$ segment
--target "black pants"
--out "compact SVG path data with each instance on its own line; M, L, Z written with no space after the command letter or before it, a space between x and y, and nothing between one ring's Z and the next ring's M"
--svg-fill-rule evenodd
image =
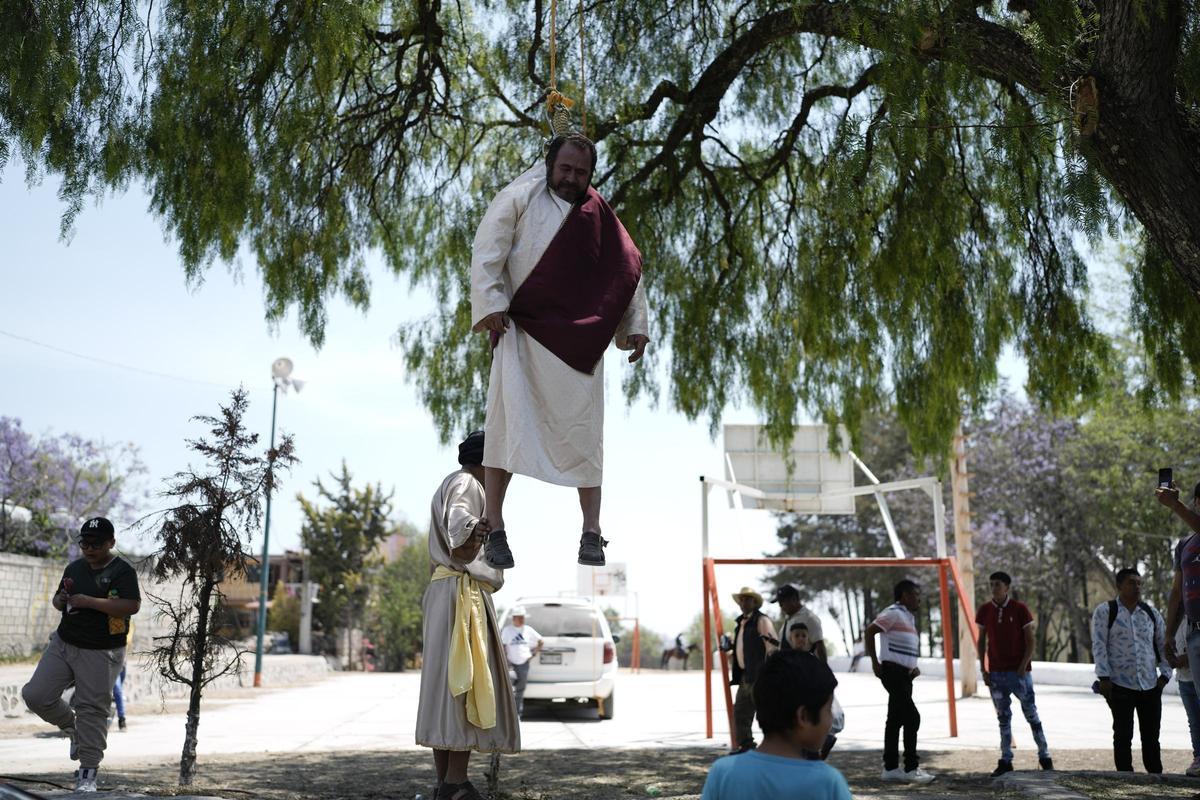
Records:
M1147 773L1163 773L1159 740L1162 705L1162 688L1138 691L1113 684L1111 694L1107 701L1113 716L1113 745L1116 770L1132 772L1133 766L1131 746L1135 711L1137 715L1142 749L1142 761Z
M912 697L913 691L913 678L908 668L886 660L882 665L882 682L889 696L884 741L884 768L889 770L897 768L900 764L899 741L901 728L904 728L904 767L907 772L916 769L919 764L917 752L917 736L921 719Z

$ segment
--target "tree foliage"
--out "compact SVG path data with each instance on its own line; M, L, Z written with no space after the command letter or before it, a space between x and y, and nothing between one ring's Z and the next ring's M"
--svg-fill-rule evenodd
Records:
M596 185L613 202L646 256L646 277L670 402L684 414L714 419L732 402L745 401L762 410L774 436L783 441L801 406L855 431L872 410L892 406L919 452L942 452L965 404L981 407L1006 343L1029 362L1029 392L1049 409L1097 392L1109 349L1082 304L1088 276L1073 233L1098 236L1128 227L1142 238L1132 314L1164 388L1178 391L1200 363L1195 300L1200 284L1200 143L1196 131L1200 78L1197 16L1182 1L1068 0L1035 3L917 0L691 2L607 0L586 5L587 73L576 63L578 11L565 8L552 32L545 0L281 3L12 1L0 6L0 161L15 147L33 174L61 174L67 227L87 196L140 179L194 282L214 261L252 255L267 287L267 317L276 322L292 309L314 343L325 338L325 304L336 295L364 308L370 297L363 256L377 250L396 274L432 287L439 307L399 331L406 360L442 435L480 420L488 353L482 340L469 336L466 282L470 238L490 196L540 156L549 41L559 44L559 86L586 103L587 129L602 149ZM657 391L652 373L637 371L625 380L628 395ZM1166 356L1177 346L1189 358L1188 370Z
M200 416L193 419L209 428L207 437L187 441L190 449L205 462L204 472L191 468L173 475L160 495L176 504L143 520L159 545L153 557L153 576L162 583L179 582L178 597L154 597L160 615L169 623L167 635L155 638L151 656L165 681L183 684L191 689L178 782L189 785L195 775L201 700L204 688L217 678L240 667L242 653L220 634L220 615L216 613L223 599L219 585L229 577L245 574L251 537L259 528L264 497L276 490L280 472L296 463L292 436L284 436L278 446L256 454L258 435L245 429L244 419L248 404L245 390L238 389L218 416Z
M371 578L371 590L368 602L366 628L377 647L377 653L382 659L382 668L386 670L403 670L412 665L423 648L423 620L422 599L430 579L428 540L409 523L402 523L397 529L409 535L409 543L400 552L396 559L375 570Z
M273 631L284 632L288 634L290 645L295 646L299 641L299 635L301 615L301 607L300 598L288 591L283 581L277 581L272 591L267 621L267 629Z
M0 551L59 557L67 554L73 533L85 518L99 515L113 517L119 525L136 517L145 496L141 481L147 471L137 446L131 443L110 444L72 433L36 436L25 431L19 419L0 416Z
M320 585L320 603L314 606L314 615L320 622L327 635L338 629L349 632L361 625L372 586L371 570L381 562L376 547L394 530L390 519L392 493L384 493L380 484L356 487L344 461L340 473L332 474L333 486L328 487L319 479L313 482L318 499L311 501L302 494L297 494L304 516L301 531L302 545L310 551L309 564L310 580Z

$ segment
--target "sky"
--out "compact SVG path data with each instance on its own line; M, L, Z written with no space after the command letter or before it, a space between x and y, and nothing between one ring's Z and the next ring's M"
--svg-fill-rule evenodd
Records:
M357 484L372 482L393 490L396 513L426 530L432 496L445 475L457 468L456 447L440 444L392 341L398 326L432 311L431 294L391 274L377 257L369 262L372 284L371 308L364 313L335 300L328 310L327 343L317 352L300 333L293 314L273 331L264 320L264 291L253 263L213 266L200 285L188 288L176 249L148 208L147 195L137 186L83 209L68 242L59 236L62 207L53 177L30 190L15 156L0 177L0 415L19 418L31 434L74 432L96 440L136 443L149 470L149 490L190 462L185 440L202 432L191 416L214 413L238 384L250 389L249 425L268 441L271 411L270 365L279 356L291 357L304 391L279 396L278 430L294 434L300 463L283 483L272 509L270 552L299 548L302 517L295 493L314 497L313 482L347 464ZM620 387L622 372L634 368L611 348L605 364L607 398L603 526L609 564L625 563L630 596L610 604L653 630L672 636L686 628L701 609L701 503L699 475L722 475L722 439L710 437L707 419L691 422L662 403L625 404ZM569 593L577 586L576 552L580 523L576 492L516 476L510 486L505 514L516 563L496 604L509 607L521 596ZM711 553L719 557L758 557L775 550L774 523L769 512L730 510L724 494L714 492L709 504ZM717 577L724 609L741 585L763 586L762 567L722 567ZM722 423L756 423L754 410L729 408ZM1013 386L1023 384L1022 366L1010 357L1001 366ZM132 520L114 520L121 540Z

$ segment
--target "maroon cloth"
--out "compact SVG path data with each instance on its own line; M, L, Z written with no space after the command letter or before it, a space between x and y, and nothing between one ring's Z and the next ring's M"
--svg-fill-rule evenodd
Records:
M641 276L641 255L613 210L599 194L589 187L583 201L573 207L529 276L515 293L507 313L514 322L566 364L579 371L592 375L629 306Z

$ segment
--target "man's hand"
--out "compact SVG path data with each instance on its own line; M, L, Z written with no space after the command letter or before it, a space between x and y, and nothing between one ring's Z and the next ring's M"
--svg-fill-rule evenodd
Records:
M1107 699L1111 699L1112 689L1112 684L1110 679L1106 678L1101 678L1099 681L1099 693Z
M911 678L915 679L920 676L921 672L919 669L914 667L910 672Z
M877 661L872 661L872 668L874 673L877 678L882 679L883 677L883 672L881 663Z
M983 681L986 686L990 688L991 684L990 673L987 671L981 669L981 676Z
M1179 504L1179 489L1173 481L1168 488L1164 488L1160 487L1155 490L1156 499L1163 505L1169 508L1173 508Z
M1160 690L1164 688L1169 681L1168 677L1163 675L1159 675L1157 683L1157 688Z
M94 600L96 599L89 595L83 594L74 594L67 597L67 601L74 609L95 608Z
M1176 640L1172 639L1165 642L1165 654L1168 662L1175 666L1175 664L1171 662L1178 654L1175 641Z
M626 341L633 345L633 351L628 359L629 363L634 363L641 359L650 340L648 336L641 334L633 334L627 337Z
M451 558L467 565L475 560L485 541L487 535L491 529L485 518L479 518L470 536L460 545L452 549Z
M1016 674L1019 679L1024 677L1028 671L1029 667L1028 663L1019 664L1016 670Z
M509 320L504 312L495 312L486 316L475 325L472 330L476 332L488 331L500 334L505 333L509 325Z

